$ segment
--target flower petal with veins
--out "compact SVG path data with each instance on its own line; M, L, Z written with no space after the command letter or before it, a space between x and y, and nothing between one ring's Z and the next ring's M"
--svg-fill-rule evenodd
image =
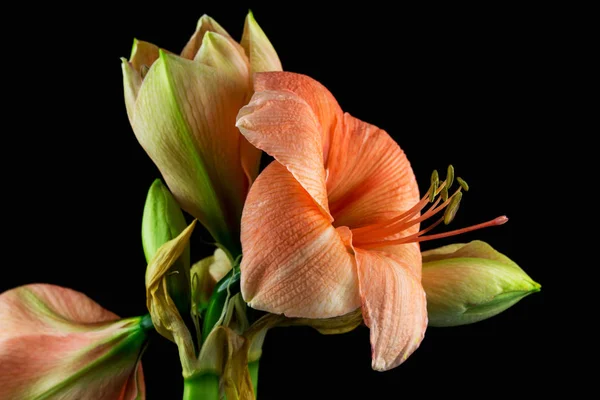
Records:
M418 347L423 339L427 324L427 314L425 293L418 278L411 272L411 268L402 260L392 254L375 251L364 251L356 248L356 257L358 265L360 289L364 321L370 329L372 352L372 365L374 370L383 371L396 367L407 359Z
M139 358L146 342L145 323L141 317L119 320L116 315L100 306L82 293L52 285L32 284L10 290L0 295L0 399L58 398L68 400L88 398L91 392L97 400L136 400L145 398L144 380Z
M327 318L347 314L360 306L355 262L347 241L347 234L334 228L309 195L286 168L274 161L261 174L252 187L242 218L242 240L244 257L241 264L242 280L241 287L244 298L252 307L286 315L290 317Z

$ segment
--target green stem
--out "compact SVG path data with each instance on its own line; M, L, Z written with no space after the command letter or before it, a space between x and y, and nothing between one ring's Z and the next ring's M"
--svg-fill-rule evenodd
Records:
M249 363L248 366L249 372L254 390L255 398L257 398L258 373L259 371L259 363L260 359L257 360Z
M140 326L144 332L147 332L155 329L150 314L145 314L147 315L142 316L140 322Z
M219 377L215 374L208 373L204 374L193 375L184 380L184 389L183 400L219 400Z
M202 333L202 340L204 342L221 316L228 294L228 287L231 297L240 291L240 273L238 269L235 273L233 268L225 277L218 282L216 287L212 294L204 317Z

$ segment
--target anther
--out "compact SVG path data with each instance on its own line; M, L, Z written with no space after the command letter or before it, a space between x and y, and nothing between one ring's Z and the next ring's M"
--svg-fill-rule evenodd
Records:
M147 74L149 70L149 67L147 65L143 64L140 68L140 74L142 78L143 80Z
M431 176L431 183L430 196L429 200L432 204L435 199L435 198L439 183L439 175L437 170L434 170Z
M449 165L447 171L446 181L447 183L447 188L450 189L454 181L454 169L453 165Z
M450 202L444 213L444 224L446 225L450 224L456 215L457 212L462 198L462 192L459 191L455 193Z
M444 202L448 200L448 185L447 185L443 187L441 193L441 197Z
M466 193L469 189L469 187L468 185L461 177L457 177L457 181L461 187Z

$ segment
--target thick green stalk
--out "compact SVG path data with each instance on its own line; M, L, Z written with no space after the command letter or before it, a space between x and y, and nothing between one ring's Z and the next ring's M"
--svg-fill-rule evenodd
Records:
M183 400L219 400L219 379L218 375L209 373L193 375L192 376L184 380L184 389Z
M255 395L255 398L257 398L258 372L259 372L259 363L260 359L258 359L248 364L249 373L251 378L252 383Z

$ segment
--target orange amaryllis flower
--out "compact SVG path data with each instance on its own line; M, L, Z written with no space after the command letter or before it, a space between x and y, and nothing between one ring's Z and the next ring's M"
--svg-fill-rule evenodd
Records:
M440 184L436 178L425 196L421 200L413 171L403 151L385 131L342 112L335 99L325 87L309 77L291 73L276 73L255 74L255 93L250 103L239 111L237 125L249 142L274 157L275 161L264 170L251 188L242 215L241 239L244 256L241 265L241 288L244 298L252 307L292 317L325 318L340 316L361 307L365 323L370 329L374 370L387 370L400 364L420 345L427 325L426 297L421 282L422 261L418 242L426 239L419 223L447 207L445 215L447 223L452 218L461 195L460 189L448 199L449 178ZM501 223L505 220L499 219L460 231ZM430 199L435 201L429 211L419 215ZM459 230L426 238L452 235Z
M121 320L113 313L103 308L83 294L69 289L47 284L32 284L10 290L0 295L0 399L61 399L138 400L146 398L142 369L139 359L147 339L146 330L152 326L148 316Z

